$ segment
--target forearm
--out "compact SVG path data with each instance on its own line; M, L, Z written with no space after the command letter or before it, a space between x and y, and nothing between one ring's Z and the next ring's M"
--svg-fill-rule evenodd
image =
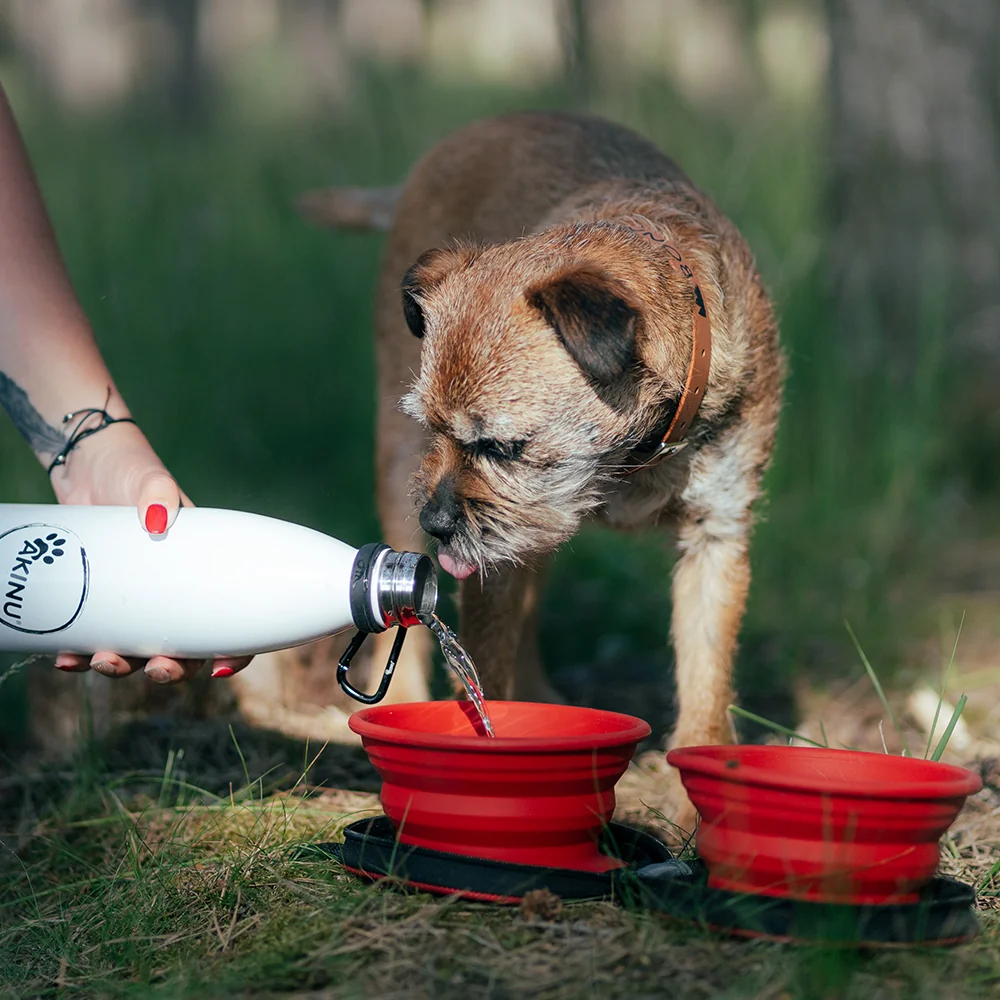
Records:
M6 96L0 87L0 403L41 460L47 464L65 443L66 430L61 421L66 412L86 407L104 407L109 388L113 397L107 408L115 417L128 415L96 346L89 324L74 293L59 252L55 237Z

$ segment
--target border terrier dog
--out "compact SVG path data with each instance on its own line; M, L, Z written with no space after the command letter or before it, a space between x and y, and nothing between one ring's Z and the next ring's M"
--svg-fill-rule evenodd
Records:
M773 310L748 248L735 227L662 151L628 129L594 117L528 112L479 121L443 140L417 163L402 189L334 189L306 195L301 207L314 220L334 227L389 228L378 290L378 504L386 542L399 549L424 544L415 524L436 542L439 565L461 581L459 635L477 663L488 698L537 700L550 697L537 652L534 620L540 574L547 556L574 535L585 518L622 531L652 526L674 531L680 556L673 571L672 637L675 649L678 714L671 746L728 742L732 663L750 578L748 552L754 503L770 456L779 412L784 367ZM394 698L426 697L427 638L412 644L395 683ZM693 818L682 795L678 817Z

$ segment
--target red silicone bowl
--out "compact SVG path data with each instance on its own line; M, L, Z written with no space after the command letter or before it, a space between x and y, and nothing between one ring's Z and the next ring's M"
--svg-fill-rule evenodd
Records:
M452 701L375 706L352 714L350 723L382 778L381 803L403 844L504 862L599 872L618 866L618 862L598 852L598 837L615 808L614 786L625 771L639 741L649 735L650 728L643 720L618 713L560 705L491 701L487 703L497 738L479 735L479 718L469 703Z
M679 770L690 799L702 816L697 835L698 852L710 870L709 885L731 891L816 901L864 904L915 902L919 888L932 878L939 860L939 840L958 815L967 796L983 787L980 778L967 770L933 761L857 751L785 746L704 746L671 750L666 759Z

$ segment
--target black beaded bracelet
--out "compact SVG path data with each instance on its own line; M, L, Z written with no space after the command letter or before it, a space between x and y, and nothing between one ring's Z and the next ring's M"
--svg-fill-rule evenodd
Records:
M70 453L80 442L116 423L136 423L132 417L115 418L110 415L105 408L86 408L67 413L61 421L65 425L79 417L79 421L70 433L65 445L55 456L47 470L50 476L55 468L65 464ZM88 427L84 425L94 416L100 417L99 423ZM109 403L111 394L109 390L105 406Z

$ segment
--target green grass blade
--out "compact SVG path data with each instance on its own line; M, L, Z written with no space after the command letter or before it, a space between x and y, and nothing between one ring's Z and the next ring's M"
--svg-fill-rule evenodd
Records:
M941 691L928 735L924 756L925 760L930 752L931 744L940 714L941 706L946 695L947 687L957 652L958 645L962 632L967 611L963 610L962 617L956 635L951 655L943 677Z
M964 708L967 701L967 696L963 693L956 706L940 740L937 745L930 759L937 762L945 750Z
M245 758L231 723L229 726L229 732L241 763L245 778L245 787L249 790L252 801L252 786L249 777L249 773Z
M983 875L976 886L977 892L981 892L990 885L994 877L1000 870L1000 859L997 859L991 866L989 870Z
M798 739L817 747L827 748L827 745L803 736L795 731L782 725L757 715L731 703L727 708L728 712L754 722L766 728L791 738Z
M161 781L157 801L158 805L163 806L167 787L171 779L176 755L175 751L172 747L168 751Z
M846 618L844 624L876 692L904 750L909 756L909 749L898 725L881 684L856 635Z

